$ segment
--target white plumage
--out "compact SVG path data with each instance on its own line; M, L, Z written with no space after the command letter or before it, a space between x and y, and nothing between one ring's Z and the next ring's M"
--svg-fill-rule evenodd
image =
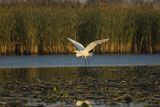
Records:
M97 40L90 43L86 48L80 43L70 38L67 38L69 41L73 43L77 50L73 52L76 52L76 56L79 57L85 57L85 58L89 56L92 56L92 53L88 53L93 49L94 49L96 45L109 41L109 39L107 39Z

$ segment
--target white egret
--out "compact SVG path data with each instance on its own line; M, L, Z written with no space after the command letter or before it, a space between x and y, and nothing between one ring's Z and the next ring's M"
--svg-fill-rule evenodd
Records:
M66 38L72 43L73 43L77 50L73 52L76 52L76 56L78 57L87 58L88 56L92 56L92 53L90 53L91 50L95 48L96 45L109 41L109 39L104 39L93 41L85 48L82 44L70 38Z

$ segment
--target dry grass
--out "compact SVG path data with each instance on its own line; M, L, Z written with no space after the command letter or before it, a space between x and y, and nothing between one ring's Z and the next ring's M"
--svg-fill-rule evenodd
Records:
M155 9L151 7L131 6L118 6L110 5L112 6L101 5L87 6L83 7L75 6L67 6L41 5L22 5L5 5L0 7L0 54L45 54L66 53L70 53L73 49L73 45L65 39L68 37L70 37L77 40L86 45L91 41L97 39L106 38L110 38L110 42L104 44L97 47L95 51L98 53L155 53L160 52L160 8Z

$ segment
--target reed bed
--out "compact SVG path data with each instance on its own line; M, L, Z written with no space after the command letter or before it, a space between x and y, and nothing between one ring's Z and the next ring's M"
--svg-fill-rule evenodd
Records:
M86 46L90 42L97 39L110 38L110 41L99 46L94 50L97 53L160 53L160 8L156 8L144 6L113 6L115 5L108 6L104 5L84 6L66 6L44 5L40 5L20 4L18 5L4 5L0 7L0 54L58 54L71 53L74 49L73 45L65 38L70 37L82 43Z

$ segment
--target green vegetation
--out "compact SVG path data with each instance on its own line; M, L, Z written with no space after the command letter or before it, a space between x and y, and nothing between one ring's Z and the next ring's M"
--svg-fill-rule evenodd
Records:
M70 5L64 6L46 5L20 4L18 5L1 5L0 10L0 54L47 54L70 53L73 49L73 45L65 38L70 37L86 45L93 40L105 38L110 38L110 41L97 47L95 50L96 53L155 53L160 52L160 7L156 8L147 6L132 6L112 5L108 6L104 5L80 6Z

